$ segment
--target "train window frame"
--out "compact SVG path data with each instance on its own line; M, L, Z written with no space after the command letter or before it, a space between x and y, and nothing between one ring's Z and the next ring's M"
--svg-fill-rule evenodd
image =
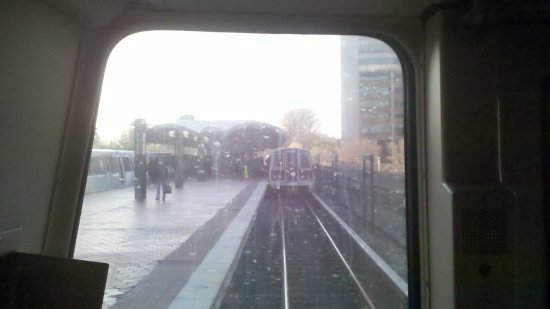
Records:
M256 19L244 20L240 14L230 14L221 19L217 16L207 21L203 19L204 15L192 16L184 22L176 17L161 20L151 16L132 17L126 19L122 18L110 27L94 30L87 34L83 40L79 58L81 63L75 82L76 89L71 99L72 107L65 130L72 130L73 134L63 141L57 175L68 181L56 183L51 204L54 213L50 219L44 242L43 252L58 255L72 256L74 250L86 182L86 171L90 160L93 134L99 101L100 85L108 56L119 41L128 36L141 31L161 30L204 31L257 33ZM404 115L406 212L407 224L407 254L409 290L409 307L414 308L419 307L421 303L420 238L421 218L419 213L420 195L419 186L424 186L418 176L418 169L425 166L418 160L420 136L417 131L417 115L418 111L417 80L420 48L413 48L416 58L411 53L410 48L405 48L397 39L400 35L389 26L378 26L378 31L364 29L376 28L376 21L372 24L351 18L342 25L335 23L323 26L323 18L280 28L286 21L286 16L276 16L261 28L263 33L350 35L364 36L381 40L393 49L399 59L403 73ZM64 208L65 201L71 198L75 200L74 217L64 218L55 213L56 209ZM427 243L423 240L422 252L427 253ZM75 171L69 167L77 165L83 168ZM67 246L61 243L68 238ZM424 221L422 228L427 229ZM217 23L217 27L210 26Z
M411 252L418 252L418 236L413 236L418 234L419 229L417 220L411 220L411 218L418 218L418 213L414 206L418 203L410 203L413 198L415 201L416 191L411 192L411 187L417 188L415 184L410 184L409 182L412 176L416 179L416 165L410 168L410 162L411 158L416 158L416 147L411 151L409 148L411 144L411 140L415 140L410 134L406 134L407 130L405 130L404 138L405 142L405 170L406 206L407 254L408 280L409 288L409 307L413 308L420 303L418 290L419 282L419 258L417 254ZM406 74L402 58L395 48L386 41L378 37L372 36L366 36L359 35L359 37L365 37L379 40L389 46L396 55L402 71L403 81L403 95L407 98L406 89L411 89L406 87L407 81ZM293 164L291 168L296 169L300 159L300 152L297 148L294 153L287 153L281 154L282 170L286 169L289 164L289 155L293 155L291 160ZM403 99L404 111L404 126L406 129L409 125L417 123L411 120L411 106ZM186 130L182 137L196 141L198 136L190 136ZM371 129L381 129L378 127L371 127ZM389 93L390 89L388 86L386 93ZM378 130L373 133L379 133L382 131ZM390 105L388 100L385 105ZM411 248L411 242L415 244ZM415 173L411 175L411 170ZM410 131L415 132L416 130Z

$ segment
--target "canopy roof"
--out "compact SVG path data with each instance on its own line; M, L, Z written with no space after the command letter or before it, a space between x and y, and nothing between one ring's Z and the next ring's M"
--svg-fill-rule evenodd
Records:
M216 120L200 121L189 119L180 119L173 122L156 125L148 129L146 137L147 143L164 144L170 145L175 144L177 135L181 136L184 146L196 146L200 144L209 144L217 141L224 145L226 149L232 152L249 152L278 148L287 140L287 133L282 129L271 124L257 121L235 120Z

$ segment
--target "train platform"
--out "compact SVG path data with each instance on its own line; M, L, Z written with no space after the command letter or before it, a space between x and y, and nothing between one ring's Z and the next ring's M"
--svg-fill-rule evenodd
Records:
M266 185L265 181L220 179L197 182L186 182L184 188L168 195L166 201L155 201L155 186L148 186L148 200L141 202L135 201L133 187L85 195L76 249L74 257L78 259L107 262L110 266L103 308L209 308L219 303L221 291L228 285L227 281L237 262L257 209L263 198ZM400 289L406 293L406 248L381 231L373 230L349 210L329 198L323 199L316 197L323 206L366 251L377 264ZM377 222L385 222L386 212L377 212Z
M106 262L110 265L103 308L166 308L180 292L193 273L201 264L214 245L231 224L253 194L262 183L254 180L235 180L221 179L196 182L186 182L184 188L168 195L165 202L155 200L155 186L148 186L147 201L135 201L133 187L89 194L85 195L74 257L78 259Z

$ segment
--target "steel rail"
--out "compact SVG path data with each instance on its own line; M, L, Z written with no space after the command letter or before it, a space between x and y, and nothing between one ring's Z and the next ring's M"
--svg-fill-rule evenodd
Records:
M341 252L325 227L313 209L307 201L303 199L304 202L307 207L316 220L327 237L333 248L350 275L363 298L370 308L376 309L372 301L365 290L363 288L360 282L355 274L345 259Z
M408 297L408 284L374 251L354 230L331 209L320 197L315 194L312 194L313 197L320 206L330 215L331 219L338 225L341 230L345 231L362 250L365 255L371 260L398 289L402 292L405 297Z
M283 295L284 299L283 304L283 309L290 309L289 303L288 282L288 278L287 259L286 255L285 228L283 212L283 206L280 195L278 197L278 201L280 212L280 227L281 231L282 251L283 275Z

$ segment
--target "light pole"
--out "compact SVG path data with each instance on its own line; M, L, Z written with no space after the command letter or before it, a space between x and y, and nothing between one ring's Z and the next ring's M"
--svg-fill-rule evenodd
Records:
M147 167L146 156L146 123L144 119L136 119L133 124L135 128L134 131L135 159L134 157L135 167L134 185L135 191L135 199L139 201L145 200L147 195L146 188L147 181L146 178L146 171Z
M175 164L175 177L174 175L175 188L182 189L184 184L183 167L183 132L180 130L176 130L174 135L175 141L175 159L176 157Z
M371 154L365 154L362 156L363 170L363 175L362 188L364 198L363 205L364 222L366 223L367 219L367 203L368 198L367 189L367 159L370 163L370 173L369 171L370 179L370 214L373 233L375 229L375 203L374 194L375 196L374 187L374 160L373 162L374 156Z

